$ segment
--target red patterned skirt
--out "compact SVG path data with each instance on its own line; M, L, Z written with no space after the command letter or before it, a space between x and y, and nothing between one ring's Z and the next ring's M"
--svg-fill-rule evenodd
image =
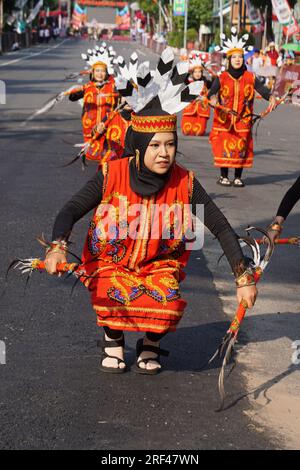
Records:
M217 167L240 168L251 168L253 164L254 153L253 152L253 140L251 131L244 133L240 133L240 134L233 130L229 132L212 130L210 136L210 141L212 145L212 150L214 158L214 165Z
M205 134L207 125L208 118L204 117L192 116L184 116L183 115L181 125L183 135L201 136Z
M104 264L97 271L97 278L91 280L87 287L91 293L91 302L97 316L97 325L102 326L107 326L112 329L132 331L146 331L158 333L163 333L174 331L183 314L187 302L180 297L179 288L179 275L176 269L166 267L146 270L142 275L120 266L116 269ZM184 277L183 272L180 278Z

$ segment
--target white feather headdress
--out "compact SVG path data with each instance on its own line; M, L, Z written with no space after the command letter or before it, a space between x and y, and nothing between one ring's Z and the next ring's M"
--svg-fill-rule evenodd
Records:
M202 67L204 63L206 56L205 54L197 53L193 53L195 54L190 54L189 59L189 69L192 70L197 67Z
M231 34L232 32L231 38L226 38L226 34L222 34L220 35L221 41L221 46L217 46L215 47L215 51L226 53L228 55L230 55L236 51L240 51L243 53L253 50L253 46L246 46L246 44L249 38L249 34L245 34L240 38L238 38L237 31L235 27L231 27Z
M167 47L162 53L154 73L151 73L149 61L138 64L137 55L134 56L135 63L133 64L130 72L130 65L127 67L123 58L118 57L119 71L115 80L116 86L120 93L126 100L136 114L145 109L154 109L161 110L169 114L175 114L182 110L192 101L198 97L202 90L203 86L203 82L199 81L186 85L189 68L189 62L180 62L174 66L174 54L171 48Z
M82 59L84 60L89 68L93 67L96 63L103 63L106 65L108 74L110 75L114 73L114 60L116 54L112 47L107 49L106 44L102 43L100 47L95 45L95 49L88 49L86 54L81 54Z
M137 72L139 63L137 54L135 52L131 54L128 67L127 65L123 57L124 56L119 56L116 60L116 62L119 67L119 75L128 80L132 80L135 83L137 83Z

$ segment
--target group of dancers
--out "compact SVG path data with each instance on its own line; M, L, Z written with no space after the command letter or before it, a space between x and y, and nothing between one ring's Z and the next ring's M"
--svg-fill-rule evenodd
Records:
M129 369L124 353L126 331L137 331L145 333L137 342L134 371L144 374L157 374L161 369L160 356L169 352L160 348L160 342L166 334L175 330L184 313L186 302L181 296L180 283L185 277L184 269L188 261L191 249L189 244L195 237L195 217L199 216L199 207L204 206L204 224L220 243L234 275L238 300L251 309L256 301L257 289L254 274L241 248L236 234L222 212L206 192L201 181L190 171L177 163L176 156L178 145L177 114L183 110L182 128L183 134L204 135L211 108L215 111L210 137L215 163L222 170L218 184L230 186L228 171L232 167L235 171L233 185L239 187L244 184L241 178L243 168L251 168L253 161L253 143L251 134L253 103L256 91L269 101L273 110L278 104L270 92L257 81L253 73L246 71L244 59L246 35L240 39L233 30L232 39L223 40L223 50L227 54L228 68L212 81L203 77L203 66L200 55L191 57L190 62L175 63L172 48L166 48L161 55L155 69L151 70L149 62L140 62L135 52L128 63L104 44L83 56L88 68L89 82L69 94L71 101L83 99L82 122L85 158L99 162L97 173L62 207L55 220L51 242L46 242L45 267L49 274L58 274L60 266L65 266L70 248L69 240L75 223L93 209L93 214L88 230L80 263L76 268L76 275L89 290L98 325L103 328L103 349L100 366L103 372L123 373ZM274 239L279 236L284 221L293 204L288 196L268 230Z

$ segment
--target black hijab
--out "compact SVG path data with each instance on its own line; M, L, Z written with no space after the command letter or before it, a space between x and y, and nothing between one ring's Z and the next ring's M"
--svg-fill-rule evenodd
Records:
M244 59L243 58L243 63L241 67L239 69L235 69L232 65L231 60L231 55L229 58L229 65L227 70L230 75L235 79L239 79L247 69Z
M129 169L130 173L130 187L134 192L143 196L149 196L158 192L164 187L168 180L172 171L172 167L164 174L158 174L153 172L146 167L144 163L144 158L147 148L155 133L143 133L134 131L131 126L129 127L126 136L125 150L122 157L129 156L135 157L131 160ZM150 109L146 109L137 114L146 116L165 115L169 114L160 110ZM137 166L136 150L139 150L139 170ZM175 143L175 147L177 152L177 133L174 131Z

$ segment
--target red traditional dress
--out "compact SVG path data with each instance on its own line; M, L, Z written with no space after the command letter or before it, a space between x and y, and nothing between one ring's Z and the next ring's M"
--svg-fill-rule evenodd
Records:
M97 86L97 82L91 81L85 86L84 91L83 105L82 122L84 141L89 141L93 135L95 127L115 108L117 101L117 97L118 93L116 91L113 77L109 77L108 81L101 87Z
M235 79L226 71L219 76L220 81L219 100L221 105L238 113L238 117L230 114L221 109L215 108L214 119L212 129L210 136L210 140L214 157L214 163L216 167L239 168L248 168L252 167L253 161L253 141L251 129L253 108L255 75L251 72L245 71L239 79Z
M131 121L124 120L118 111L117 111L107 125L107 129L104 133L100 135L96 133L94 135L90 140L90 144L91 144L85 154L87 159L99 162L102 166L105 162L121 158L124 150L126 133Z
M180 209L189 204L192 192L193 174L175 163L171 175L165 187L153 196L143 197L130 190L129 173L129 158L106 163L102 168L104 176L104 185L102 202L95 211L89 230L83 253L86 274L91 276L85 283L91 293L91 302L96 312L98 325L120 330L163 332L174 331L183 314L186 303L181 297L179 291L179 283L185 276L183 270L189 258L189 251L186 250L185 241L192 222L189 210L180 212ZM178 212L184 217L176 216Z
M183 113L182 118L181 125L182 133L185 135L201 136L205 134L208 120L210 116L210 108L207 102L196 100L186 107ZM206 97L208 91L206 86L204 86L200 96Z
M117 112L111 120L110 117L118 102L119 95L115 87L113 76L108 78L108 83L104 84L101 88L96 86L96 82L90 81L84 88L84 101L82 119L84 142L88 142L91 144L85 154L87 159L103 163L112 159L120 158L123 152L125 135L127 130L128 124ZM97 125L101 123L105 118L109 118L106 131L103 134L99 135L96 130Z

